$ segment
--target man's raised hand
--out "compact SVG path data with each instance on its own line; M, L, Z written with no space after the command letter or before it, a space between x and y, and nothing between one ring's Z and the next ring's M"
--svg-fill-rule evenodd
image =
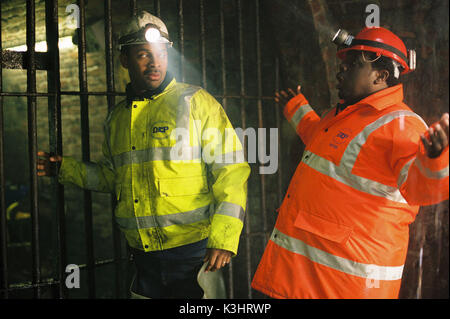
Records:
M427 130L428 134L428 139L424 133L420 136L426 151L429 158L435 158L439 156L442 152L449 144L449 113L444 113L441 118L440 121L434 124Z
M297 95L301 93L301 87L302 86L298 85L296 91L296 93L290 88L289 87L286 91L282 90L280 92L276 92L275 95L275 101L284 107L289 101L291 99Z

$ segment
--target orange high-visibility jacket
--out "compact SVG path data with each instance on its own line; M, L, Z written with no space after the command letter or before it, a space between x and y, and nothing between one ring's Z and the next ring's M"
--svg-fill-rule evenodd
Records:
M438 158L431 159L427 157L419 136L424 133L427 126L403 101L403 88L400 84L375 93L335 115L334 108L320 119L302 94L290 100L284 111L285 116L293 125L306 146L302 159L296 170L279 211L276 224L252 282L252 287L274 298L397 298L407 251L409 235L409 224L414 221L420 205L434 204L449 198L448 146Z

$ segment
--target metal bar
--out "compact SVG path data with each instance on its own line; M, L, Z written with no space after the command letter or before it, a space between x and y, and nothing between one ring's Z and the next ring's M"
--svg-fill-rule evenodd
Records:
M126 92L97 92L93 91L87 92L67 91L62 91L61 94L64 95L81 95L104 96L126 96Z
M220 0L220 27L221 49L221 63L222 85L222 93L223 91L222 104L226 112L227 106L227 99L226 94L227 96L226 74L226 60L225 39L225 35L224 10L224 5L223 1L225 0Z
M136 0L130 0L129 2L130 12L130 16L134 16L137 15L137 5Z
M126 96L126 92L89 92L67 91L62 91L57 94L63 95L73 95L80 96L78 95L97 96ZM219 99L247 99L247 100L251 99L255 100L259 99L266 100L274 100L274 96L257 96L245 95L215 94L213 96ZM46 93L42 92L31 93L21 92L1 92L0 96L27 96L46 97L55 96L57 93L51 92Z
M239 51L240 71L240 79L241 77L240 90L241 96L245 96L245 80L244 57L244 49L243 28L242 5L241 0L237 0L238 20ZM251 277L251 250L250 239L249 234L251 233L250 220L250 215L248 211L248 200L247 202L246 212L245 219L245 230L246 238L245 236L246 258L246 264L247 282L248 298L252 300ZM240 100L242 124L242 129L245 130L246 128L246 118L245 101L242 97ZM247 151L246 142L244 139L243 143L245 158L247 158Z
M114 93L115 89L114 76L114 67L112 27L112 7L111 0L105 0L104 4L105 46L107 93ZM115 274L115 292L116 298L120 297L122 279L121 262L120 263L121 255L121 241L120 232L115 222L114 213L112 213L112 223L113 245L114 252ZM108 114L112 110L115 104L115 95L107 95ZM116 200L114 196L111 196L111 206L114 210L116 204Z
M48 45L48 51L50 64L50 68L48 72L48 91L55 94L48 98L49 141L50 149L50 153L55 154L62 155L62 143L61 110L61 101L60 66L58 40L59 39L58 22L58 0L46 0L45 4L46 8L46 37ZM65 268L67 264L66 227L64 208L64 186L58 182L56 176L52 180L52 192L54 195L53 208L55 215L57 224L56 229L56 234L58 246L57 260L58 268L58 277L59 283L58 290L59 298L66 298L67 292L64 282L65 272Z
M0 298L4 299L8 299L8 265L7 242L7 229L6 208L5 187L4 146L4 135L3 102L3 95L0 95L0 287L1 291ZM3 76L2 72L3 58L2 54L0 54L0 93L3 93ZM2 26L1 5L0 3L0 30L2 30ZM0 52L2 52L2 37L0 31Z
M16 51L4 50L0 50L0 54L3 58L3 62L1 64L2 67L8 69L27 69L28 65L27 58L27 52ZM48 57L47 52L35 52L34 66L38 70L47 70L50 63Z
M26 289L30 289L38 287L43 287L55 285L64 285L66 281L60 282L59 280L55 280L52 278L48 278L50 279L46 279L42 280L39 284L34 284L30 282L15 283L10 285L9 288L5 289L0 289L0 294L2 293L6 293L9 291L19 290ZM95 262L95 267L107 266L108 265L113 264L117 261L114 259L106 259L104 260L100 260ZM82 265L78 265L78 266L80 270L85 268L88 266L85 264L80 264ZM124 258L122 258L121 261L130 261L130 259Z
M46 279L48 280L43 280L38 284L34 284L30 282L19 283L11 284L9 288L6 290L0 290L1 293L5 293L5 292L21 290L28 289L35 289L43 287L51 286L55 286L59 284L59 282L52 279Z
M185 66L184 55L184 26L183 5L183 0L178 0L178 19L179 39L179 43L180 65L180 74L181 82L185 82L185 69L184 64Z
M38 92L34 93L20 92L4 92L0 93L0 96L15 96L17 97L22 96L29 97L27 96L44 97L53 97L57 95L75 95L77 96L82 95L103 96L114 95L125 96L126 94L127 93L122 93L94 92L83 92L71 91L61 92L61 91L57 93L53 92Z
M282 148L281 138L281 134L278 134L278 161L279 165L277 175L277 180L278 184L277 191L278 201L278 205L282 205L281 204L283 198L282 193L283 182L282 181L282 176L283 169L282 165L283 161L281 160ZM275 59L275 92L278 92L280 88L279 64L279 59L277 56ZM275 102L276 127L280 130L281 128L281 118L280 116L281 108L280 104Z
M223 0L220 0L220 9L219 7L220 23L221 57L221 64L222 86L222 91L223 95L222 100L222 105L225 111L227 110L227 100L226 93L227 95L226 74L226 66L225 61L226 57L225 50L225 33L224 12L223 14L224 9L224 5ZM234 287L233 264L233 260L231 260L229 264L228 271L228 295L230 299L234 299Z
M220 98L240 99L249 100L259 100L257 99L266 100L274 100L274 97L272 96L259 96L241 95L214 95L215 97Z
M28 141L29 163L30 185L30 204L32 231L32 280L33 284L39 284L41 279L40 264L39 229L39 217L38 196L37 171L36 163L37 155L37 134L36 113L37 101L35 96L28 96L27 100L28 126ZM27 69L27 92L32 93L36 93L36 78L35 57L35 1L31 0L26 2L26 32L27 54L27 63L29 67ZM34 298L40 298L40 287L34 288Z
M160 1L158 0L154 0L154 11L156 15L156 16L160 17L161 16L160 7Z
M261 45L260 16L260 0L255 0L255 18L256 40L256 60L257 82L257 86L258 98L257 102L258 116L258 128L264 128L263 120L262 99L260 98L262 95L262 86L261 63ZM263 231L267 231L267 217L266 194L266 179L264 174L260 174L261 200L261 207L263 218ZM269 234L268 234L265 242L264 243L264 247L269 238ZM265 143L267 141L262 141Z
M95 271L94 267L95 259L94 255L93 234L92 207L92 196L90 191L85 190L83 194L85 226L87 265L88 281L88 298L95 298ZM86 31L85 2L84 0L78 0L78 5L80 9L80 28L77 29L78 33L78 52L79 80L80 92L88 92L86 53ZM80 95L80 109L81 127L82 149L82 161L90 161L89 125L89 114L88 95Z
M114 259L108 259L95 261L95 264L93 264L97 267L106 265L115 264L117 260L113 258ZM85 264L80 264L78 266L80 270L88 267L87 266L86 264ZM120 261L130 261L130 259L128 258L121 257Z
M199 0L199 4L200 24L200 56L201 60L202 80L202 88L207 89L206 65L206 36L205 23L204 4L204 0Z

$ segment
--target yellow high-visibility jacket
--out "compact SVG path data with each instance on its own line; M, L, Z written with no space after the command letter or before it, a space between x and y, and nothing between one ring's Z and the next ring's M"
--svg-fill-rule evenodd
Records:
M195 242L209 237L207 247L225 249L236 254L243 223L247 197L247 181L251 169L244 159L242 146L229 120L220 104L202 88L180 83L173 79L163 92L143 100L124 101L116 105L105 120L105 141L103 145L104 159L98 163L81 162L69 157L63 157L59 174L59 183L72 183L88 190L116 193L118 203L115 210L115 219L131 247L147 251L163 250Z

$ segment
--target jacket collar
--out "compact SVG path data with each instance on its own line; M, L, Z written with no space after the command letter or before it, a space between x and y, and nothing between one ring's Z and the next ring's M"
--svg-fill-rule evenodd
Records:
M341 111L349 106L368 105L380 111L392 105L397 104L403 101L403 88L402 83L394 86L381 90L351 105L345 103L345 101L341 100L337 104L336 109L335 116Z
M382 110L392 105L400 103L403 101L403 84L399 84L394 86L381 90L365 98L355 104L355 105L359 105L363 104L371 106L378 110Z

